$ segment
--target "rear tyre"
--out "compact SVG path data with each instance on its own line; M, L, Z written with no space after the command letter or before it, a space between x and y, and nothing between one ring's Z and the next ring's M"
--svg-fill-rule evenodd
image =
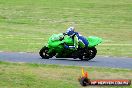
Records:
M92 48L88 48L86 51L85 55L84 56L85 60L90 60L94 58L95 57L97 53L97 49L94 47Z
M49 50L48 47L44 46L40 51L39 54L42 58L43 59L49 59L50 57L48 53Z

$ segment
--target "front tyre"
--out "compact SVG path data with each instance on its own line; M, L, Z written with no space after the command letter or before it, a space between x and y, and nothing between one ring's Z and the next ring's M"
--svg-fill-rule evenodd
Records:
M49 50L48 47L45 46L40 50L39 55L44 59L49 59L50 57L48 53Z

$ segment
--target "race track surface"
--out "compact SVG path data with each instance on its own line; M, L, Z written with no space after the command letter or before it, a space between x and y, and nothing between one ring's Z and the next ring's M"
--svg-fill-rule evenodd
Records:
M66 58L57 58L53 57L55 58L45 59L40 59L42 58L38 55L40 54L35 53L31 53L17 52L0 52L0 61L18 62L24 62L33 63L48 64L54 64L65 65L80 66L92 66L103 67L118 68L123 68L132 69L132 58L118 57L110 57L96 56L93 60L87 61L82 61L78 59Z

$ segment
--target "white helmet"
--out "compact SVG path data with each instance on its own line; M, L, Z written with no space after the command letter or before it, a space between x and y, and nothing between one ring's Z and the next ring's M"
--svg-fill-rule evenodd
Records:
M74 33L75 28L73 27L69 27L66 32L66 34L71 35Z

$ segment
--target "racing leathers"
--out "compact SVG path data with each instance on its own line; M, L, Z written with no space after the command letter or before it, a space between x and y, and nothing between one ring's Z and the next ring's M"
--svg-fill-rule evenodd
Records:
M72 46L65 45L65 48L74 49L78 49L78 47L83 48L88 47L88 42L86 38L78 33L79 32L75 32L71 34L66 34L69 36L73 39L74 45Z

